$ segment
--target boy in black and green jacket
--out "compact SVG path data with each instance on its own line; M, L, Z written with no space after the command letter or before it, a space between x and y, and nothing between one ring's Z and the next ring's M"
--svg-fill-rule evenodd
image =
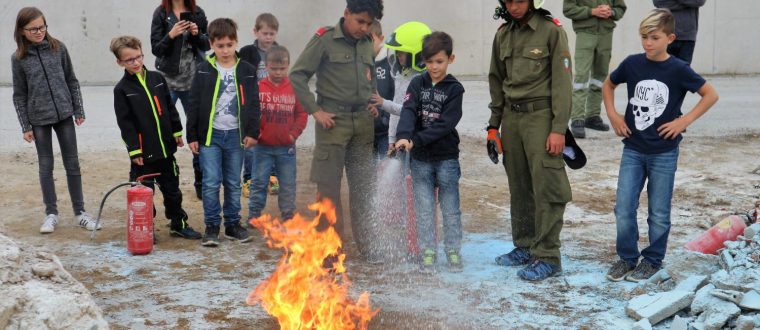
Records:
M203 175L202 188L204 216L206 227L202 242L202 246L218 246L221 219L220 212L224 215L225 237L243 242L250 240L247 230L240 225L240 218L241 173L243 161L243 147L249 148L256 144L259 136L260 109L258 87L255 67L245 61L241 61L237 52L237 24L229 18L219 18L209 24L208 33L213 53L206 61L198 65L191 89L191 101L187 111L187 138L190 149L195 153L200 155L200 164ZM219 190L224 183L224 205L222 209L219 197Z
M143 64L143 55L139 39L129 36L123 36L112 39L110 48L117 59L117 63L125 69L124 77L118 82L114 89L114 107L118 125L131 160L130 182L143 174L158 173L162 174L155 179L164 197L165 216L170 220L170 235L191 239L198 239L202 236L187 224L187 214L182 207L182 194L179 188L179 170L174 157L177 147L183 146L181 121L178 112L170 100L169 91L165 80L161 74L147 70ZM145 183L149 187L154 188L153 183Z

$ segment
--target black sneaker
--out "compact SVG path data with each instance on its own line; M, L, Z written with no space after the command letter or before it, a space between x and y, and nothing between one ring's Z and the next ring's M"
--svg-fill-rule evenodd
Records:
M660 266L656 266L652 264L645 259L641 261L629 275L625 277L625 280L633 282L640 282L649 279L653 275L658 272L661 268Z
M246 243L252 240L252 236L249 236L248 231L244 228L238 223L234 223L236 224L230 226L226 226L224 236L229 239L234 240L238 240L242 243Z
M585 126L586 128L585 120L581 119L576 119L571 121L571 131L574 137L577 138L585 138L586 134L585 133Z
M502 266L514 266L527 265L532 261L532 257L528 249L520 247L517 247L508 253L497 257L495 260L496 264Z
M623 260L618 260L611 266L606 276L607 279L611 281L616 282L623 280L627 276L634 270L635 266L630 264Z
M175 237L179 237L187 239L193 239L191 240L201 239L202 235L191 227L188 226L184 228L171 228L170 231L170 235Z
M189 226L187 222L187 214L183 212L184 214L181 218L170 221L170 236L181 237L187 239L201 239L202 235Z
M524 280L531 281L541 281L550 277L557 276L561 275L562 270L561 266L552 264L539 260L535 260L529 265L524 268L517 273L520 278Z
M585 128L587 128L600 131L609 131L610 128L608 124L605 124L600 116L594 116L585 119Z
M215 247L219 245L219 236L220 226L208 225L207 224L204 235L201 242L202 246Z

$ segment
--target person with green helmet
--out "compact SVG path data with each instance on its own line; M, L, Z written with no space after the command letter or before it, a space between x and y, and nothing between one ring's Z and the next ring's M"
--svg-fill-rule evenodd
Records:
M488 78L491 98L487 148L495 164L501 152L509 183L512 236L515 249L496 258L496 264L504 266L525 266L517 273L523 280L538 281L561 274L560 237L565 206L572 198L571 191L562 156L566 138L571 107L572 83L571 57L566 34L558 20L542 7L543 0L500 0L494 19L504 18L506 22L500 26L494 37L491 62Z
M384 99L377 94L373 95L372 102L377 108L390 114L388 134L388 150L393 150L393 145L396 141L396 131L405 97L409 84L413 78L425 71L425 64L421 57L423 38L432 33L431 29L424 23L414 21L410 21L403 24L396 28L393 33L385 44L386 47L394 51L396 53L388 59L391 64L391 73L394 83L394 95L393 100L388 100Z

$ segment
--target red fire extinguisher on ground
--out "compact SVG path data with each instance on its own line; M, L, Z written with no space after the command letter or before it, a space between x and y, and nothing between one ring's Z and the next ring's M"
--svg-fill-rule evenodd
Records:
M96 228L99 223L104 203L108 196L119 187L129 185L133 186L127 192L127 248L130 253L134 255L141 255L150 253L153 249L154 239L153 212L153 189L141 184L148 179L161 175L159 172L138 177L134 182L128 182L120 184L112 188L104 197L102 201L96 222ZM95 230L92 231L91 238L95 237Z
M139 177L136 185L127 190L127 248L130 253L135 255L149 254L153 248L153 190L141 184Z

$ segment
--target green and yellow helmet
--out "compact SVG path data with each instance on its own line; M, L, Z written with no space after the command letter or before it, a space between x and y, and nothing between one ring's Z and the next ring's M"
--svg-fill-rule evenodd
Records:
M396 28L393 33L384 44L390 49L411 54L411 67L416 71L421 72L425 70L425 66L420 54L422 50L423 38L427 35L431 34L432 30L425 24L417 21L411 21L403 24Z
M545 2L545 0L532 0L533 8L534 9L541 9ZM503 7L505 7L505 1L503 0L499 0L500 5Z

